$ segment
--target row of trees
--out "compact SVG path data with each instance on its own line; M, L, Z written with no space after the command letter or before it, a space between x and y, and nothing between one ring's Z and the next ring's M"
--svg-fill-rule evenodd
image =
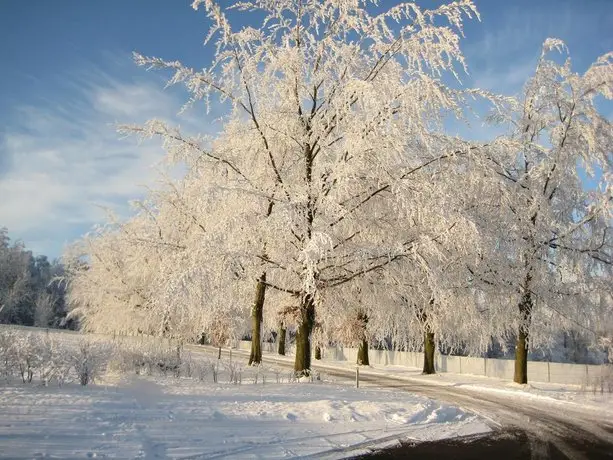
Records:
M58 282L58 278L63 276L63 266L57 261L49 262L45 255L33 256L20 241L11 243L7 228L0 228L0 324L14 324L45 327L66 327L72 325L71 321L66 322L65 286Z
M562 41L546 40L536 70L519 97L505 97L460 87L458 74L466 65L459 46L464 19L479 16L471 0L460 0L429 11L404 2L376 14L370 2L302 0L239 2L225 9L211 1L194 1L194 8L203 8L212 24L206 43L214 41L214 58L202 71L172 61L135 55L137 64L173 72L168 84L184 84L190 95L188 106L202 102L223 112L221 130L215 137L189 136L157 119L140 126L121 126L121 133L161 138L171 164L181 164L187 173L180 179L165 177L164 185L136 205L138 211L128 222L111 221L74 245L64 257L70 280L70 298L85 327L97 331L141 332L195 339L205 333L217 345L244 334L251 316L252 363L261 362L261 332L275 330L284 340L287 329L296 331L296 372L309 371L312 350L330 342L361 345L361 361L367 364L367 345L376 341L397 348L424 348L424 372L434 372L434 345L476 353L515 341L517 383L527 382L527 350L550 345L563 330L587 337L594 344L611 333L611 197L612 128L596 107L597 97L611 98L613 90L613 54L604 55L583 74L573 73ZM487 142L471 142L447 134L445 124L486 103L491 108L488 121L503 127L507 133ZM232 28L233 9L262 21L259 27Z

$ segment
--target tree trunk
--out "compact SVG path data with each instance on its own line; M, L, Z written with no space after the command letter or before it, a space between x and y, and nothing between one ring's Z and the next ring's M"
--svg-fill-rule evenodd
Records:
M357 317L358 321L361 325L360 337L357 338L362 340L361 341L358 348L357 361L357 365L362 365L369 366L368 347L368 338L366 329L368 322L368 316L365 312L360 310Z
M315 360L321 360L322 358L321 348L320 346L316 346L315 349L315 355L314 353Z
M359 345L357 357L357 364L360 365L369 366L368 345L368 341L364 338Z
M249 365L255 365L260 364L262 359L261 338L261 328L263 316L263 310L265 298L266 284L266 271L261 276L257 283L255 297L252 309L252 330L251 351L249 359Z
M521 316L522 323L520 325L515 350L514 382L521 384L528 384L527 365L528 351L529 329L533 304L530 292L527 291L524 295L519 305L519 309Z
M282 323L279 327L278 336L278 354L281 355L285 355L286 337L287 330L286 329Z
M429 328L426 328L424 335L424 361L422 374L435 374L435 364L434 360L435 344L435 334L429 331Z
M435 335L428 321L428 315L424 306L418 306L416 312L419 320L423 328L424 334L424 357L422 374L435 374L435 364L434 360L435 344ZM431 298L428 303L431 309L434 304L434 298Z
M301 323L298 328L296 336L296 352L294 370L298 376L308 375L310 373L311 357L310 335L314 324L315 312L314 299L308 294L302 301L300 308L301 310Z
M515 354L514 382L521 384L527 384L527 343L528 335L524 328L520 328L518 336L516 343Z

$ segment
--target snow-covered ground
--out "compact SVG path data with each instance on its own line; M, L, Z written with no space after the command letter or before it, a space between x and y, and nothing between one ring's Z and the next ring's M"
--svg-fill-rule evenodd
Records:
M609 382L601 387L583 387L578 385L532 382L526 385L520 385L506 380L466 374L442 373L431 375L421 375L421 369L401 366L390 366L377 365L373 366L361 366L359 375L375 377L380 376L391 377L405 381L430 385L444 386L460 390L465 390L475 393L486 393L505 398L515 399L519 398L526 403L535 402L545 405L562 408L566 407L576 411L580 411L598 416L613 423L613 393L609 388L613 386L613 382ZM325 374L327 370L342 369L349 373L354 373L356 368L355 364L344 361L323 360L315 361L313 366ZM272 353L265 353L265 362L292 364L293 360L291 356L282 357Z
M392 442L398 439L430 440L490 431L483 419L455 408L403 392L357 388L347 384L318 382L249 384L236 385L203 383L195 379L132 376L120 378L113 382L85 387L72 384L61 387L17 384L0 386L0 457L13 459L50 458L168 458L185 459L214 458L277 458L328 454L332 459L354 455L370 446Z
M613 397L607 391L602 394L577 387L549 384L516 385L507 381L477 376L450 374L422 376L419 369L389 366L361 367L362 384L356 389L352 380L356 367L348 362L319 361L313 362L319 380L297 382L291 371L293 358L266 354L263 367L246 367L247 352L223 350L222 359L217 361L218 350L212 347L186 346L179 358L176 345L148 340L113 340L109 349L109 338L62 335L32 336L21 344L18 336L5 335L4 356L13 360L12 364L0 366L4 373L0 381L0 458L169 458L184 459L221 458L348 457L404 439L430 440L488 432L492 426L516 423L522 413L538 417L544 411L550 415L567 414L565 420L579 420L598 430L590 420L613 422ZM73 371L67 373L68 379L51 378L47 387L35 376L32 383L22 383L16 371L28 346L42 356L49 350L59 372L65 363L91 363L92 358L110 360L105 374L94 385L80 386ZM380 389L398 380L403 381L402 391ZM20 354L9 353L13 343ZM421 393L433 399L410 393ZM334 376L344 374L344 380Z
M421 375L420 369L397 366L373 366L359 371L364 375L381 375L433 385L447 386L479 393L494 393L502 397L530 399L537 400L545 404L563 405L567 404L574 409L582 409L586 411L593 411L601 414L603 419L609 419L613 422L613 395L607 387L599 388L587 388L576 385L534 382L524 385L517 384L506 380L487 377L463 374L443 373L432 375ZM351 369L356 369L351 365L326 362L322 364Z

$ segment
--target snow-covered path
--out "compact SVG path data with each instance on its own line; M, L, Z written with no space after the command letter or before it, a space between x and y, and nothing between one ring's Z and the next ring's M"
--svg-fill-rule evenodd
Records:
M606 401L599 406L598 402L585 405L519 391L514 391L499 387L475 384L479 380L464 376L446 376L445 380L437 376L421 376L414 372L403 375L396 370L368 369L360 369L360 381L362 386L397 389L426 397L468 410L489 420L492 426L524 430L534 445L532 451L537 453L536 458L548 458L547 445L552 444L569 459L589 459L582 446L599 445L613 457L613 408L611 395L605 395ZM355 375L355 367L342 363L327 361L315 361L312 365L313 369L331 376L353 379ZM267 354L264 361L277 365L292 366L292 358ZM214 349L206 349L204 353L211 353ZM462 382L467 380L471 383L466 385ZM234 353L243 354L242 350Z

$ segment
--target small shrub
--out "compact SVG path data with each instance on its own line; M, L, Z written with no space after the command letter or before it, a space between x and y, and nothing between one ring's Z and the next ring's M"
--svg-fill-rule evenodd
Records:
M147 375L160 374L167 375L171 373L178 378L185 367L183 364L183 349L181 345L176 345L166 344L162 340L151 340L126 340L116 344L117 353L111 364L111 369L121 372L134 372L138 375ZM187 372L193 372L189 368ZM190 362L186 366L191 366Z
M13 369L13 346L16 340L16 336L12 331L0 330L0 372L8 384L12 375Z
M78 380L81 385L85 386L92 382L103 373L106 369L113 347L109 344L86 339L81 340L71 356L72 363Z
M242 366L235 361L233 362L229 362L226 366L227 369L229 373L229 382L235 384L235 385L239 383L239 377L242 373Z
M18 369L21 379L23 383L31 383L33 379L35 368L41 365L43 357L39 356L40 350L35 339L31 333L29 333L24 335L16 337L12 350L13 356L13 361Z

